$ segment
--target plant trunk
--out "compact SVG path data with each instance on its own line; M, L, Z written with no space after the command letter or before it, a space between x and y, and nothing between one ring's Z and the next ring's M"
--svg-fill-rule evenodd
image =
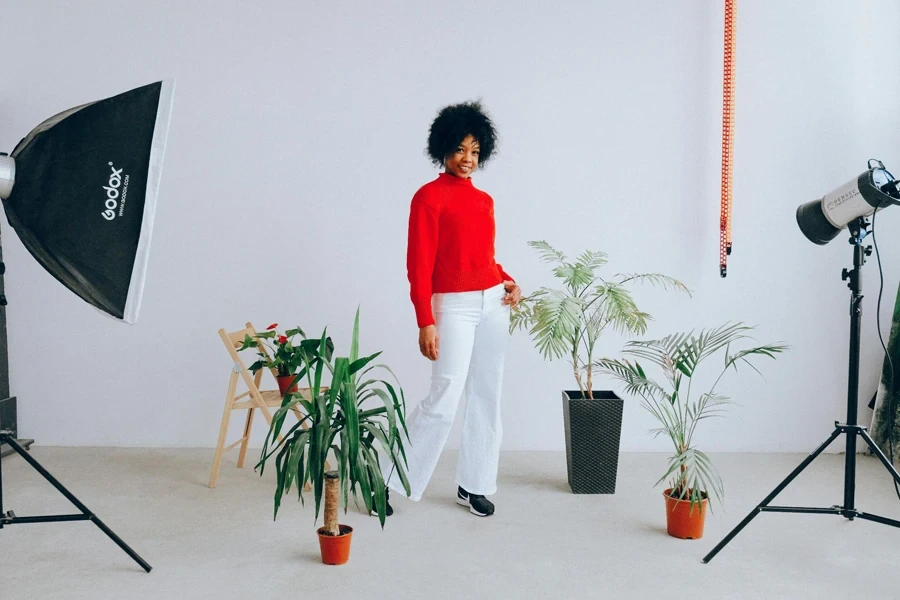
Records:
M581 375L578 366L577 353L573 352L572 362L574 375L583 399L587 397L582 381Z
M588 398L593 399L592 392L593 388L592 373L593 372L592 367L593 364L592 359L592 351L593 349L591 344L588 344L588 350L587 373L587 392Z
M684 475L686 471L686 467L683 463L680 467L680 475L677 486L674 489L674 494L679 497L684 493L687 486L684 479ZM680 448L679 452L683 454L685 450Z
M592 376L592 371L590 365L592 363L588 362L587 379L587 386L586 384L587 392L587 397L593 400L592 391L593 387Z
M329 535L336 536L340 535L338 520L339 500L339 475L337 471L330 471L325 473L325 489L324 524L325 532Z

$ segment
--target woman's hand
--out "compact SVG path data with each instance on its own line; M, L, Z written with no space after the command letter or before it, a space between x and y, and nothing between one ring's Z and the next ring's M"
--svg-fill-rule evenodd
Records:
M508 305L512 308L516 307L521 299L521 288L513 281L504 281L503 283L506 293L502 301L504 305Z
M439 337L436 330L436 326L432 324L419 329L419 348L423 356L433 361L437 360L438 356Z

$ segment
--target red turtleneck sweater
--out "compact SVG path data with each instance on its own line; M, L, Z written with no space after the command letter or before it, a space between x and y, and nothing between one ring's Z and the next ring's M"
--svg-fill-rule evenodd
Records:
M493 201L489 195L473 186L471 179L464 179L442 172L437 179L422 186L413 197L411 204L408 235L407 267L411 290L410 295L415 309L418 327L435 324L431 303L433 293L441 293L485 290L507 280L513 280L495 260L495 227Z

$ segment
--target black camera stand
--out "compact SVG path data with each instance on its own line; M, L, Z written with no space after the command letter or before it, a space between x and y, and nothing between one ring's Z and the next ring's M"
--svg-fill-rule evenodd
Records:
M152 567L133 550L45 469L21 446L9 430L0 430L0 443L7 444L75 506L81 513L77 514L19 517L12 511L3 512L3 494L2 468L0 468L0 529L7 525L30 523L37 523L71 521L92 521L111 539L147 572L151 571ZM2 466L2 459L0 459L0 466Z
M851 317L847 419L847 424L835 423L835 428L830 437L808 457L711 551L703 559L703 563L708 563L755 517L762 512L840 515L849 520L858 518L900 528L900 521L862 512L855 508L856 460L857 437L861 437L890 473L895 481L900 483L900 474L868 434L867 428L857 424L860 341L860 332L862 309L862 282L861 269L865 262L865 257L871 254L871 247L863 247L862 243L867 234L868 219L860 217L848 225L851 235L850 242L854 247L853 270L843 269L842 278L849 281L848 287L851 291L850 313ZM841 434L846 435L844 486L844 505L825 508L811 507L769 506L770 502L782 491Z

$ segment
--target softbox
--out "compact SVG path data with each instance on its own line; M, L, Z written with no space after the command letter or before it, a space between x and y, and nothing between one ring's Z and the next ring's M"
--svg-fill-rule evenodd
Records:
M9 222L33 257L60 282L97 309L128 323L134 323L139 315L175 83L169 79L148 85L102 100L72 108L44 121L19 142L10 157L0 156L0 196Z

